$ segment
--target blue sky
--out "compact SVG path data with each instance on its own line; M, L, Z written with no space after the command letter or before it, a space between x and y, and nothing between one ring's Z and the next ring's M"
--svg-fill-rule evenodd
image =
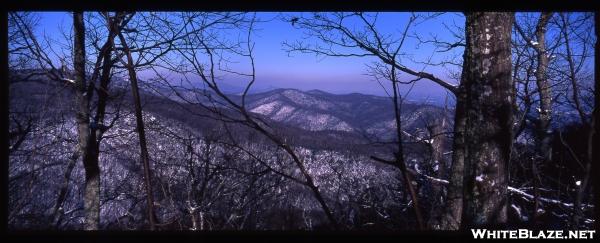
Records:
M256 72L257 77L256 88L263 89L268 87L287 88L295 88L304 90L319 89L334 93L350 93L355 92L380 95L386 94L379 84L371 77L367 75L367 65L376 59L363 57L358 58L338 57L317 57L313 54L289 53L284 50L281 42L288 41L303 40L303 31L293 28L290 23L282 20L280 15L296 15L301 13L284 13L262 12L257 14L258 19L270 21L261 22L256 26L257 30L254 32ZM422 23L412 28L410 32L414 32L426 37L434 33L438 38L452 41L453 37L450 32L445 29L442 23L449 25L455 24L459 26L464 25L464 18L461 14L453 13L446 13L439 17ZM42 12L40 22L36 32L39 36L45 34L54 39L59 40L63 38L60 34L61 27L68 32L71 27L71 15L66 12ZM400 35L411 13L382 13L378 19L378 28L385 33ZM428 97L444 97L446 92L436 84L430 81L423 80L413 87L411 93L414 99L422 99ZM431 45L422 45L417 48L417 41L413 38L408 38L402 50L418 60L424 60L431 56L434 50ZM436 67L426 67L425 71L431 72L440 77L447 78L447 70ZM434 55L438 60L459 57L462 51L458 49L456 53L443 53ZM425 66L408 62L407 66L420 70ZM308 43L316 40L306 39ZM237 85L232 80L231 85ZM403 90L409 90L407 85Z

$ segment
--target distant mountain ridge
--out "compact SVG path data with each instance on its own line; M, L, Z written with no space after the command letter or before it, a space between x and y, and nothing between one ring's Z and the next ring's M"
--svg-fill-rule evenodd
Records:
M246 101L248 110L254 113L268 118L272 120L311 131L339 131L359 133L366 133L384 136L395 129L395 123L393 103L391 98L357 93L345 94L333 94L319 90L302 91L295 89L277 89L261 93L248 95ZM424 116L441 115L444 109L433 105L426 104L404 103L401 109L403 128L410 130L423 126Z
M256 115L288 127L292 127L313 132L335 132L350 133L361 136L366 135L382 138L389 138L394 136L395 125L394 110L392 100L388 97L378 96L358 93L342 94L335 94L315 89L307 91L287 88L277 88L261 92L249 93L246 98L246 106L248 110ZM211 102L206 96L219 100L213 91L196 88L150 87L143 85L142 90L144 102L161 102L164 98L185 104L183 100L211 105L220 104ZM443 108L434 105L405 102L401 108L402 128L408 132L422 130L432 117L440 117L443 113ZM69 90L66 83L49 81L45 76L40 76L39 80L47 85L30 83L17 90L12 89L11 92L31 92L36 89L43 93L50 87ZM118 92L129 96L128 83L120 78L113 82L113 92ZM235 102L241 104L241 94L225 94ZM155 109L151 106L145 106L150 111ZM451 111L447 111L447 115L451 115ZM126 97L126 102L130 99Z

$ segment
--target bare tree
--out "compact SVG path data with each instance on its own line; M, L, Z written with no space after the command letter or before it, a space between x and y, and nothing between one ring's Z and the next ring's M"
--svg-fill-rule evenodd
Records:
M131 88L134 101L137 130L140 146L140 153L144 170L145 185L147 197L147 202L148 218L150 226L150 230L154 230L155 226L156 216L154 212L154 203L151 179L151 171L145 133L144 123L142 115L142 108L140 99L139 88L137 80L137 75L135 69L132 55L128 45L122 33L119 33L120 44L123 46L123 50L126 54L127 58L127 62L125 65L129 73L129 79L131 83Z
M180 73L192 75L200 79L202 83L211 93L199 90L193 90L197 97L201 96L208 98L208 104L192 100L188 97L184 97L178 90L174 89L177 96L187 103L198 105L216 115L222 121L228 123L239 123L260 133L289 155L294 164L299 169L303 180L283 173L278 174L309 188L333 227L338 228L339 224L311 175L308 171L304 162L298 155L294 148L272 130L269 125L259 118L252 115L246 108L246 97L255 80L254 60L253 55L253 44L250 39L256 17L247 18L244 14L234 13L211 14L205 13L191 13L184 16L184 22L189 24L185 30L185 37L174 48L183 60L185 66L175 64L171 62L169 69ZM220 89L218 82L218 74L232 74L249 79L239 103L233 100ZM226 65L229 61L227 56L232 54L250 61L250 72L235 71ZM223 32L232 29L247 29L246 39L232 42L219 39ZM187 71L181 68L186 66L191 68ZM217 28L221 33L213 32ZM233 115L228 115L233 111Z
M93 94L87 94L88 90L87 79L85 69L85 29L82 12L75 12L73 15L74 37L74 64L76 92L76 103L78 106L76 119L78 126L79 145L82 152L83 161L86 174L84 205L86 215L84 228L87 230L97 230L99 221L100 211L100 170L98 164L96 152L94 144L95 140L94 134L90 132L90 123L89 98Z
M376 57L379 62L371 67L375 75L391 81L392 87L392 93L391 98L395 108L394 112L395 116L397 147L395 154L395 161L390 161L380 158L372 157L377 161L394 165L400 169L404 178L406 187L411 196L419 228L424 229L425 225L418 202L418 197L412 184L413 180L405 165L402 142L402 129L400 117L400 109L402 97L399 93L399 84L412 84L420 80L426 79L434 82L445 88L452 93L456 93L457 89L454 85L427 72L406 66L402 59L407 59L405 53L401 51L410 29L419 21L424 21L438 15L427 16L411 15L403 31L397 36L383 34L377 27L378 13L370 14L358 12L354 13L314 13L309 17L301 16L288 19L294 26L308 31L308 36L316 38L321 43L313 45L299 41L292 43L283 43L289 52L313 53L324 56L341 57ZM402 81L397 78L399 73L411 75L414 79L406 81ZM351 19L359 22L362 28L353 28L350 23ZM456 44L447 46L448 50L461 45Z
M585 192L587 191L588 185L590 179L592 163L592 138L594 133L593 129L594 119L590 111L589 104L590 92L586 88L589 84L589 78L585 76L584 64L590 56L589 50L593 41L592 34L588 32L581 33L578 29L583 29L591 24L591 15L585 14L580 18L573 21L566 13L559 13L560 20L558 26L564 38L564 52L562 55L567 63L567 71L563 72L569 81L571 92L571 100L568 99L576 111L579 117L579 121L584 127L590 131L586 139L587 146L583 158L583 176L574 199L573 228L578 229L581 223L580 221L583 216L582 203L586 197ZM581 46L578 54L574 53L573 41ZM569 151L573 150L563 143ZM573 155L574 159L577 160L578 155Z
M171 22L170 15L163 17L156 13L137 14L133 13L120 13L128 19L125 23L130 25L124 25L117 34L119 38L123 54L127 61L121 60L123 67L127 70L132 92L138 137L140 148L140 155L142 162L144 173L144 180L146 191L147 207L150 230L154 230L157 226L164 225L158 223L157 217L154 208L155 204L152 179L154 175L152 171L148 149L145 128L142 111L142 104L140 96L140 90L138 82L138 70L146 68L153 68L159 58L163 57L173 50L173 46L177 40L185 37L188 33L183 31L188 24L184 24L178 28ZM136 60L134 60L133 54L136 54Z
M527 146L517 149L513 161L520 162L524 159L531 163L523 168L531 171L534 197L532 216L533 223L545 212L543 203L538 200L543 195L542 190L551 190L560 195L565 185L552 183L553 179L543 174L563 163L561 158L553 159L552 154L560 155L564 150L572 158L572 162L580 165L583 177L577 186L577 193L571 195L575 205L571 221L574 228L578 228L583 211L582 202L587 188L589 168L588 162L592 156L588 153L582 156L575 153L572 147L563 137L564 123L574 122L564 110L564 107L570 107L576 112L580 125L589 130L591 99L590 74L586 69L594 36L590 32L591 15L584 13L577 14L557 13L524 13L515 24L515 37L513 41L514 57L514 76L518 102L522 102L515 110L522 114L515 124L515 138L521 141L529 136L529 130L534 131L535 147L533 156L527 156ZM536 117L530 113L531 108L539 103ZM561 144L558 151L553 151L553 140ZM534 79L536 87L529 86ZM549 183L554 185L548 188Z
M515 24L515 28L524 40L526 44L535 50L535 56L537 59L537 65L534 71L536 81L537 89L539 95L540 105L538 109L539 117L537 132L537 136L538 140L537 145L537 154L545 161L550 161L552 153L551 144L551 137L552 133L550 125L551 125L552 111L552 94L551 85L547 73L549 63L550 53L546 39L548 23L552 17L553 13L549 12L541 13L534 30L535 40L521 28L517 21Z

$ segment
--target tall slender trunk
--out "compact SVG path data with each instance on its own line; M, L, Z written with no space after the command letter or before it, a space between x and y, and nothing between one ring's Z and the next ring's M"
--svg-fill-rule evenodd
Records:
M150 230L155 230L156 216L154 210L154 202L151 177L152 175L149 160L149 155L147 147L143 117L136 72L131 52L122 33L119 33L118 35L127 57L127 62L126 66L128 70L130 82L131 82L132 94L134 101L135 112L138 136L140 145L140 154L144 171L145 185L147 196L147 210L150 227Z
M501 226L507 222L507 202L508 172L507 167L510 156L512 142L513 110L514 94L511 73L511 32L514 20L514 13L484 12L486 13L468 13L466 17L466 52L463 64L463 73L461 84L466 92L465 116L468 129L464 129L464 145L465 153L464 162L462 227L484 226Z
M68 190L69 181L73 170L79 157L80 150L76 150L72 155L67 166L66 170L64 174L64 180L59 190L58 195L53 211L53 228L59 228L62 217L63 210L62 209Z
M595 118L593 116L589 121L582 107L580 100L579 88L577 82L578 81L574 58L571 47L569 28L570 24L568 18L561 12L560 17L563 25L564 41L566 52L566 59L568 63L568 78L570 82L572 90L572 99L579 116L581 124L583 125L585 129L590 131L587 135L586 142L587 140L584 172L584 177L581 184L578 189L574 202L574 211L572 217L572 229L579 229L580 225L580 220L583 216L583 211L581 205L585 195L588 185L592 168L592 140L595 132L594 129Z
M446 199L446 205L444 214L442 215L438 224L433 226L434 228L444 230L456 230L460 228L462 216L463 200L463 188L464 166L464 162L466 154L465 146L466 110L466 92L465 85L461 83L456 94L456 102L454 128L453 137L454 135L452 150L453 148L451 171L450 170L448 191ZM463 58L466 58L466 50ZM465 75L463 70L462 76Z
M396 125L397 147L397 151L395 155L396 162L401 171L406 187L413 202L413 207L418 225L420 230L426 229L425 228L420 208L418 197L413 185L412 176L408 172L406 168L406 163L404 159L404 150L402 142L401 112L401 103L399 99L400 98L398 93L396 76L395 75L395 69L396 68L392 67L392 80L393 96L395 120Z
M551 86L547 77L548 59L545 37L547 30L547 25L553 13L545 12L541 14L541 15L535 30L537 44L534 46L537 52L537 65L535 73L537 87L540 99L540 106L538 111L539 115L537 134L538 142L536 143L538 156L542 158L543 161L547 162L551 160L552 150L551 144L552 132L550 125L551 124L552 108Z
M82 155L85 174L84 205L85 217L85 221L84 230L97 230L99 225L100 205L100 171L95 143L95 134L91 132L90 125L90 109L88 96L93 94L88 92L85 69L85 29L82 12L76 12L73 14L74 36L74 66L75 74L76 98L77 110L76 119L78 127L78 141Z

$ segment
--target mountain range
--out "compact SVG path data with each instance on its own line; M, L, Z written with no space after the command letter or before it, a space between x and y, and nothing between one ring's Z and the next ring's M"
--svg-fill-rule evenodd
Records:
M395 123L393 103L392 98L357 93L338 95L318 90L302 91L295 89L278 89L261 93L248 95L246 99L248 110L256 114L281 123L310 131L337 131L353 133L365 133L383 137L395 130ZM401 118L403 129L414 130L423 126L432 117L442 115L443 109L435 105L404 102L401 108Z
M395 138L395 118L392 98L386 97L356 93L346 94L334 94L318 90L303 91L296 89L284 89L280 88L257 93L251 93L246 96L245 101L247 110L256 116L278 127L282 131L295 138L310 144L312 140L319 139L330 140L334 139L338 142L346 142L368 138L375 140L391 140ZM144 112L149 112L162 117L174 119L177 123L186 123L198 128L216 122L209 119L187 114L192 110L196 114L206 114L206 110L194 105L186 104L181 97L209 105L209 97L217 97L212 91L162 87L158 88L141 87L144 106ZM401 119L403 131L418 135L425 132L426 126L436 119L444 115L450 117L453 111L431 104L406 101L401 104ZM11 94L26 93L32 94L33 90L43 93L50 89L44 87L43 83L67 92L62 92L66 102L70 99L69 88L63 84L52 85L50 81L29 83L17 89L12 89ZM118 79L114 84L113 92L124 94L123 100L127 103L131 100L126 82ZM226 94L233 101L241 105L242 96L238 94ZM27 103L37 103L33 100Z

